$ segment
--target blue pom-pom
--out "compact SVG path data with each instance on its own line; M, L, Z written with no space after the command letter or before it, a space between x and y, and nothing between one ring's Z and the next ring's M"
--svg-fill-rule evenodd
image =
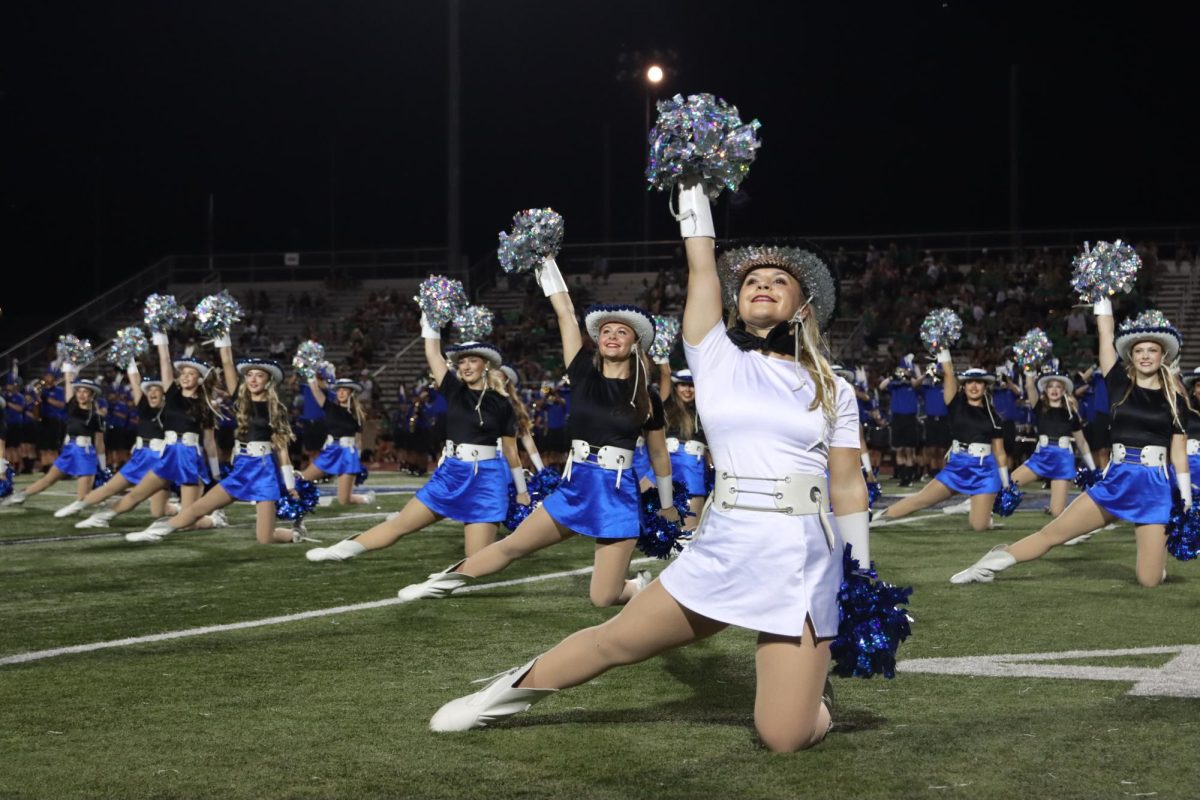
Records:
M1185 511L1180 497L1176 493L1172 510L1166 529L1168 552L1175 558L1182 561L1195 560L1200 554L1200 507L1195 504Z
M281 496L277 502L276 517L281 520L294 521L302 518L313 511L318 505L320 494L319 488L316 484L296 475L296 489L299 499L295 499L285 490L281 492Z
M1012 515L1022 502L1024 494L1016 483L1012 483L1008 488L1002 490L996 497L993 506L993 512L1002 517L1007 517Z
M94 478L93 489L99 488L106 484L114 475L114 471L110 468L98 468Z
M364 465L355 478L355 485L358 486L365 484L369 477L369 469Z
M680 517L680 522L670 522L658 514L661 508L657 488L649 488L641 493L641 528L637 546L645 555L661 559L669 559L674 553L682 551L684 546L681 540L691 539L692 531L683 531L683 525L687 517L694 516L688 505L689 497L685 484L679 481L673 481L673 505Z
M222 462L219 465L219 472L220 480L225 480L232 472L232 463Z
M868 494L868 508L873 509L874 504L882 494L882 490L881 486L877 481L873 480L873 476L868 473L866 469L862 470Z
M843 553L844 578L838 591L839 621L838 634L831 646L832 670L837 676L868 678L878 674L890 679L895 675L896 653L900 644L911 634L910 619L901 606L906 605L912 592L912 588L899 588L879 580L873 564L865 571L851 555L851 548L847 544Z
M13 493L15 474L11 467L6 467L5 473L0 476L0 498L6 497Z
M715 467L710 464L706 464L704 475L704 486L706 497L712 494L715 488L715 478L716 474Z
M508 530L513 531L551 494L557 489L561 480L560 474L549 468L545 468L527 478L526 485L531 501L529 505L522 505L517 502L515 485L510 483L508 488L509 502L507 513L503 524Z
M1074 482L1077 487L1081 490L1086 490L1093 486L1100 481L1103 474L1101 470L1094 470L1090 469L1085 466L1078 469Z
M561 482L561 477L560 473L553 469L548 467L544 467L530 478L529 487L531 493L539 494L543 499L556 491Z

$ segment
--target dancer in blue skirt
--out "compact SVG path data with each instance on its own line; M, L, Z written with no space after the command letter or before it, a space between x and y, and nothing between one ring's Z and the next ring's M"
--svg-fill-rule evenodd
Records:
M996 494L1009 485L1008 469L997 465L1006 463L1001 422L988 397L988 388L995 380L994 376L982 369L969 369L956 376L949 351L941 350L937 357L944 368L943 396L947 405L952 443L946 465L917 495L905 498L876 515L872 525L884 519L897 519L945 500L957 493L970 496L970 523L973 530L982 531L992 527L992 509Z
M422 315L422 329L426 360L438 389L448 402L446 421L447 438L441 462L429 480L395 517L390 518L361 534L327 548L313 548L305 554L309 561L345 561L368 551L389 547L402 537L421 530L447 517L464 524L465 551L469 556L495 542L498 526L507 516L509 481L516 485L518 502L528 506L530 500L515 443L515 416L504 386L501 352L488 343L472 342L447 348L443 356L439 330L434 329ZM450 370L448 360L456 365L457 371Z
M707 441L695 401L696 391L691 369L684 368L666 375L664 382L670 387L668 395L664 400L664 410L666 426L666 442L674 479L684 483L689 499L689 508L693 515L686 520L684 528L691 529L696 528L707 495L705 473L708 463Z
M66 517L101 503L138 484L157 464L165 443L161 417L164 401L164 384L157 379L142 379L137 365L133 362L127 371L138 420L131 457L114 476L101 486L92 490L81 500L72 503L56 512L55 517ZM166 514L168 492L165 488L151 496L151 512L156 519ZM81 529L110 527L108 520L98 515L94 515L74 526Z
M630 580L626 577L640 528L638 478L633 469L633 449L639 434L646 436L664 517L678 521L673 505L670 462L666 449L661 401L648 389L648 367L642 352L654 340L654 319L642 309L626 305L593 305L585 314L585 326L598 348L594 351L585 348L568 290L553 260L545 261L538 277L556 312L572 393L568 429L572 448L559 488L508 537L419 583L403 588L398 595L405 600L445 597L472 579L499 572L515 560L578 535L594 539L595 568L591 577L590 600L599 607L626 603L650 582L649 572Z
M534 473L540 472L545 466L533 436L533 424L528 411L519 393L520 378L513 367L509 365L502 365L500 370L506 381L505 387L514 410L516 439L524 448Z
M1074 398L1074 383L1066 374L1052 373L1035 377L1032 372L1027 372L1025 377L1027 399L1035 414L1038 443L1035 452L1012 475L1013 481L1020 485L1026 485L1035 480L1049 480L1051 484L1050 515L1057 517L1065 509L1069 486L1076 476L1075 447L1088 468L1095 471L1096 467L1082 428L1082 418Z
M360 456L362 449L361 432L366 416L357 398L364 387L361 383L348 379L338 379L331 385L337 402L329 402L319 377L315 376L307 382L316 406L324 412L322 429L327 432L323 447L309 465L301 473L306 480L315 481L327 475L337 478L337 500L341 505L372 504L376 498L373 490L359 495L353 492L356 480L362 471Z
M167 535L192 526L203 517L238 501L256 503L256 539L259 544L290 543L301 541L303 529L276 527L276 503L285 490L295 496L295 474L289 458L288 447L293 438L288 410L278 396L276 387L283 383L283 371L276 362L265 359L242 359L235 366L230 347L220 347L226 386L235 387L236 442L230 474L197 501L183 509L174 518L156 521L144 531L126 534L126 541L159 542Z
M75 380L78 367L65 362L61 367L64 381L64 396L69 398L66 404L65 438L60 453L51 466L47 474L23 491L17 491L2 501L0 505L20 505L29 497L39 493L67 477L76 478L77 501L81 499L91 490L97 471L105 466L103 431L104 422L96 407L96 400L100 387L95 381L88 379Z
M996 572L1041 557L1057 546L1118 519L1134 524L1137 550L1135 574L1140 585L1154 588L1166 578L1166 524L1171 513L1172 489L1168 465L1175 467L1175 479L1185 507L1191 507L1192 493L1184 424L1187 412L1186 398L1178 393L1168 366L1177 357L1180 346L1179 333L1171 326L1125 325L1114 333L1111 300L1105 299L1094 304L1099 340L1099 361L1110 399L1112 457L1102 479L1073 501L1062 514L1040 530L1011 545L997 547L968 568L951 577L951 583L991 582Z

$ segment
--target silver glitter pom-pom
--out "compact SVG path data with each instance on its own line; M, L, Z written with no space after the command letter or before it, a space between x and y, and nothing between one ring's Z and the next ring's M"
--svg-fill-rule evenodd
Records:
M293 365L302 378L308 381L314 378L325 362L325 352L323 346L314 340L307 340L299 345L293 359Z
M679 318L672 316L654 315L655 331L655 338L648 350L649 357L656 362L668 359L680 332L681 322Z
M564 222L561 215L549 208L535 208L521 211L514 215L511 232L499 232L498 259L504 271L510 273L527 273L541 267L544 261L555 257L562 245L564 233Z
M452 323L457 332L460 342L483 342L491 335L493 328L493 312L484 306L478 305L471 305L462 310L455 318Z
M239 303L225 289L218 293L204 298L193 308L193 315L196 319L195 328L202 337L216 338L228 336L232 326L243 318L244 312Z
M1112 243L1101 241L1094 248L1085 243L1083 252L1073 259L1074 270L1070 283L1084 302L1093 303L1120 293L1128 293L1132 288L1142 261L1133 248L1119 239Z
M468 305L467 297L461 281L438 275L432 275L421 283L417 294L413 299L417 302L429 323L436 329L441 329L454 320Z
M181 306L173 295L165 294L151 294L146 300L144 310L144 320L146 325L152 333L165 333L179 328L187 318L187 310Z
M1040 328L1035 327L1022 336L1012 347L1017 365L1026 370L1035 370L1050 359L1053 347L1052 343L1044 331Z
M134 364L139 357L148 351L149 347L148 339L140 327L132 326L117 331L107 354L107 360L124 370L128 370L130 365Z
M700 178L708 195L715 200L724 188L734 192L747 174L761 144L756 135L762 124L756 119L743 124L736 107L710 94L691 95L686 98L677 94L672 99L657 102L658 117L649 134L649 156L645 176L650 185L661 191L670 191L675 184Z
M80 339L72 334L59 336L57 344L57 354L60 362L72 364L77 367L82 367L94 361L94 353L90 341L86 339Z
M962 333L962 322L958 315L950 308L939 308L930 312L921 324L920 329L920 339L932 353L952 347L959 341Z
M1135 327L1140 328L1169 328L1173 327L1167 317L1160 311L1156 309L1150 309L1140 313L1136 318L1128 318L1122 323L1121 327L1126 329Z

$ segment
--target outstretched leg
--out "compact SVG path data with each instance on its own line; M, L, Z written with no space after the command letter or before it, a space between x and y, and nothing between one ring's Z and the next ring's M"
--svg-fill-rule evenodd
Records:
M876 516L875 520L884 519L897 519L931 506L950 498L954 493L936 478L927 483L915 496L907 497L892 505Z
M458 566L455 571L477 578L501 571L514 561L533 552L566 540L575 534L553 520L543 507L539 507L524 520L513 534L474 553Z
M603 607L628 603L641 589L641 583L637 580L626 579L636 540L631 538L618 540L597 540L595 544L595 564L590 585L590 599L594 606Z
M414 497L407 503L398 516L393 519L382 522L356 537L352 539L368 550L378 550L392 545L401 537L418 531L443 518L424 505L420 500Z

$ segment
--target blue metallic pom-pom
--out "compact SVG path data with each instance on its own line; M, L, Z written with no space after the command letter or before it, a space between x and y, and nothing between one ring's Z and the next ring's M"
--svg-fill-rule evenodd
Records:
M1017 484L1013 483L1007 488L1002 490L996 497L993 506L993 512L1002 517L1007 517L1012 515L1022 502L1024 495Z
M531 494L537 494L543 499L551 494L558 489L561 482L561 474L552 468L544 467L530 478L529 487Z
M513 531L551 494L557 489L561 480L560 474L549 468L544 468L526 479L527 490L530 496L530 504L526 506L517 503L515 485L510 483L508 488L509 502L507 513L503 524L508 530Z
M1189 510L1184 511L1180 497L1176 494L1166 530L1167 536L1167 549L1174 558L1183 561L1193 560L1200 556L1200 507L1194 503Z
M296 475L296 489L299 499L295 499L285 489L277 501L276 517L281 520L294 521L302 518L313 511L317 507L320 495L319 488L316 484Z
M4 474L0 476L0 498L4 498L13 493L15 474L11 467L7 467Z
M679 512L680 522L670 522L658 514L661 509L657 488L650 488L642 492L640 501L641 517L641 531L636 545L645 555L661 559L669 559L674 553L682 551L684 546L681 540L691 539L692 531L683 531L683 525L687 517L694 516L688 505L689 497L685 484L679 481L673 481L673 506Z
M873 476L864 469L862 471L866 485L868 496L868 508L873 509L874 504L882 494L882 487L878 482L873 480Z
M114 475L114 471L110 468L98 468L94 478L93 489L99 488L106 484Z
M1099 482L1103 474L1101 470L1093 470L1086 467L1080 467L1077 472L1074 481L1075 485L1081 490L1087 490Z
M838 591L839 619L838 634L831 646L833 673L839 676L869 678L879 674L891 679L895 675L896 653L900 644L911 634L910 619L901 607L908 602L913 589L896 587L879 580L873 567L863 571L857 561L851 557L851 548L847 544L843 553L844 578Z
M715 467L706 463L704 475L704 486L706 497L712 494L715 488L715 478L716 474Z
M369 477L369 469L364 465L355 478L355 485L358 486L365 484Z

